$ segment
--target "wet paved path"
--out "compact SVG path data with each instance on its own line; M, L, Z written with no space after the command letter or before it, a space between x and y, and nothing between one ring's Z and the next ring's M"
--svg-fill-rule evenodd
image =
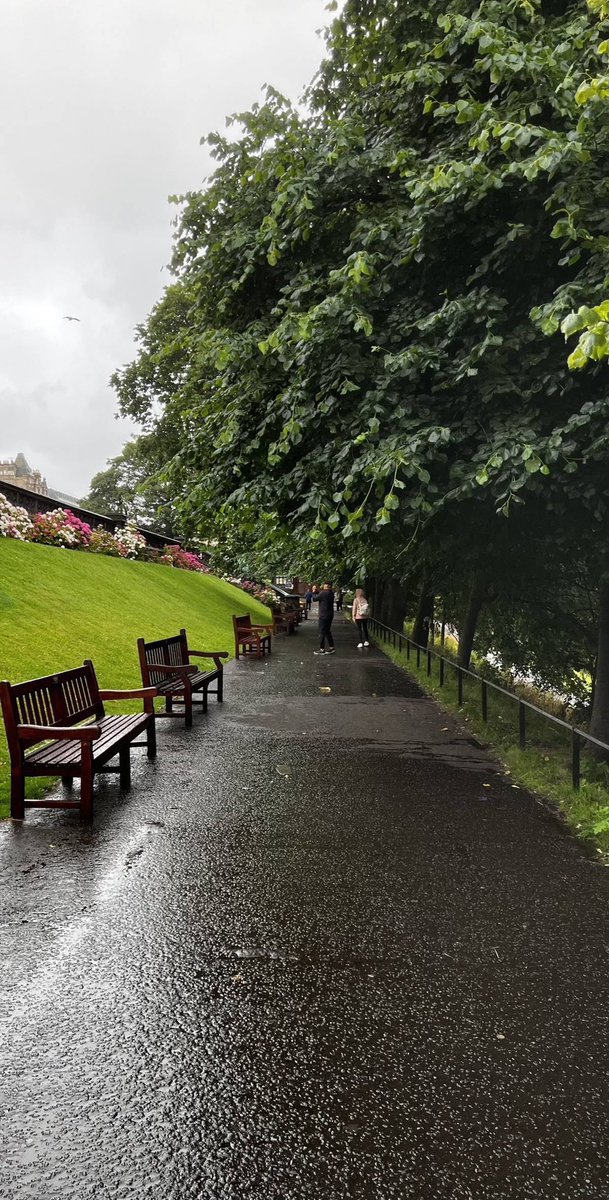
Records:
M2 928L0 1104L0 1196L10 1198L213 1200L476 1200L518 1198L585 1200L609 1197L607 1154L609 985L609 872L585 855L530 798L496 775L492 765L379 651L357 652L350 629L340 628L335 658L313 659L314 629L304 626L294 638L278 638L270 661L232 664L227 677L227 705L196 721L192 733L163 724L158 763L138 763L131 796L122 798L112 782L102 789L93 830L82 829L70 813L31 813L23 826L0 826Z

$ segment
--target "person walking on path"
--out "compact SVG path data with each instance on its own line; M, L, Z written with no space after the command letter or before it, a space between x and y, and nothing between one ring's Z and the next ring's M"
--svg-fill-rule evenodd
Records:
M305 595L305 604L307 613L310 612L314 596L311 586L309 586Z
M340 586L336 593L336 610L337 612L342 610L343 606L344 591Z
M362 588L357 588L352 607L352 617L358 629L360 639L358 644L358 648L369 647L368 617L370 616L370 608L369 603Z
M335 654L334 641L331 629L333 619L335 598L331 583L325 582L321 591L313 598L318 602L320 647L314 652L316 655ZM327 640L329 649L324 646Z

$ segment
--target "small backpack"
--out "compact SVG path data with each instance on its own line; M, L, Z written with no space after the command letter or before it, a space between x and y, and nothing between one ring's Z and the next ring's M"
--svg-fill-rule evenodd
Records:
M370 604L366 601L359 603L358 608L359 619L365 619L369 617L370 613Z

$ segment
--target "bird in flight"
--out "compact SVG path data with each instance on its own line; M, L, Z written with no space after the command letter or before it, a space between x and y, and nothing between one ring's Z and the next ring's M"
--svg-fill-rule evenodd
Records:
M79 318L72 316L67 315L62 318L69 321L76 321L80 323L80 318Z

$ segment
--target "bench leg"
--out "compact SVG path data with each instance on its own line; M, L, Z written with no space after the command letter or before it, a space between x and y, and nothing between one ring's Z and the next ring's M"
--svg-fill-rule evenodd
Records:
M206 686L203 690L202 705L202 712L207 714L208 708L208 690Z
M188 728L192 727L193 718L192 692L184 690L184 704L185 726Z
M130 746L127 745L120 748L119 753L119 771L120 785L123 790L130 790L131 784Z
M86 821L91 821L93 817L93 760L91 746L84 745L82 749L81 772L80 809L81 818Z
M218 677L217 684L217 699L218 703L223 703L223 672L221 671Z
M25 786L24 777L21 775L11 774L11 818L18 820L24 820L25 808L24 802L25 798Z
M166 696L165 701L165 711L169 713L173 712L173 700L171 696Z
M64 776L62 779L62 784L65 789L70 790L73 788L74 778L73 776Z
M155 715L151 715L148 722L146 738L147 736L147 757L150 759L154 759L157 753L156 730Z

